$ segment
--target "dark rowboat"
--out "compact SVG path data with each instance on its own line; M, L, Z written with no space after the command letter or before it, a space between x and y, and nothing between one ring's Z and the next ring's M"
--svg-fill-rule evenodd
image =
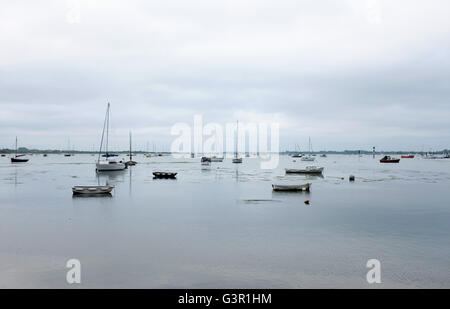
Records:
M167 179L175 179L177 174L178 173L168 172L153 172L154 178Z

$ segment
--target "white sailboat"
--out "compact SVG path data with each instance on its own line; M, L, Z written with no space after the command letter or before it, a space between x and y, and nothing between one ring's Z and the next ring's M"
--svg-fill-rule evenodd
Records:
M242 158L238 156L238 148L239 130L239 124L237 120L236 140L235 145L235 154L233 160L232 158L232 163L239 164L243 162Z
M108 103L107 108L103 129L101 141L100 148L96 165L96 171L100 172L107 171L116 171L123 170L128 166L122 162L117 162L114 157L110 157L110 154L108 153L109 135L109 129L110 107L110 103ZM105 160L102 160L102 154L103 143L105 135L105 129L106 131Z
M311 154L311 140L309 137L309 154L307 156L303 156L301 159L301 161L306 161L311 162L315 161L315 159Z

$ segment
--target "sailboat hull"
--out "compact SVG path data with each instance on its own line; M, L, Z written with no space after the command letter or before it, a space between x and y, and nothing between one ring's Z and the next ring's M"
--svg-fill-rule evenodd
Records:
M29 161L29 159L12 158L11 158L11 162L14 163L24 163Z
M101 162L96 164L96 170L99 171L117 171L124 170L126 167L127 166L123 163L113 163L107 162L103 163Z

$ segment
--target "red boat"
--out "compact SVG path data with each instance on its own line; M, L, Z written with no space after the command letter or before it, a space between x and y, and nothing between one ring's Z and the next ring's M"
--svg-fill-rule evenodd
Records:
M401 158L410 159L414 158L416 156L412 155L402 155Z
M387 156L383 157L380 161L380 163L399 163L400 161L400 159L394 158L389 157L391 156Z

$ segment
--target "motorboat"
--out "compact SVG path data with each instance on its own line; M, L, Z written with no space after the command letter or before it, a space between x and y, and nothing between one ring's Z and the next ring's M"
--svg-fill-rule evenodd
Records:
M400 159L391 157L389 156L384 156L380 161L380 163L399 163L400 161Z
M415 157L414 155L402 155L401 158L406 159L411 159Z

